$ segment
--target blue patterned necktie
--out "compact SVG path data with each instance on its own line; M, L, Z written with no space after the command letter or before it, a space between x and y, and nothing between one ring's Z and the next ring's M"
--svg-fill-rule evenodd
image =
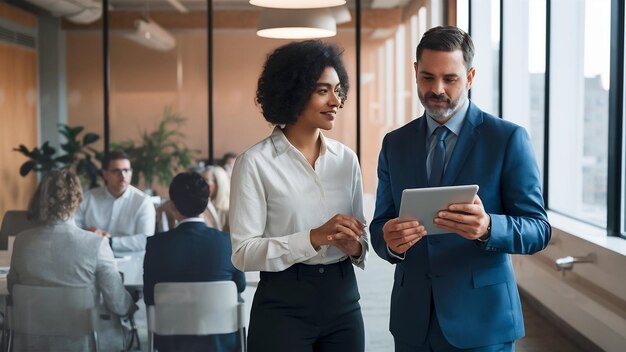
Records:
M431 163L429 183L430 187L436 187L440 185L444 170L445 161L446 155L446 149L445 140L448 135L449 131L446 126L438 126L434 132L436 141L431 159Z

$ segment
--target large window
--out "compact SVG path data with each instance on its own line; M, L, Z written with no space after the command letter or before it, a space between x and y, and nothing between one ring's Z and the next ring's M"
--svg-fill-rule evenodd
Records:
M499 80L500 62L499 58L500 50L500 0L473 0L471 3L472 7L471 16L471 26L470 31L475 47L474 67L476 68L476 75L472 86L471 95L473 101L483 110L495 115L499 115L499 97L500 93Z
M588 0L584 1L552 0L551 5L550 80L550 101L549 112L550 120L549 169L549 204L552 209L600 226L606 226L607 202L607 179L608 101L610 57L610 22L598 19L610 19L610 0Z
M543 170L545 107L544 101L545 95L545 70L546 8L546 0L521 0L513 2L505 2L503 10L504 17L503 46L503 83L502 92L503 96L502 117L525 127L530 135L539 168Z
M615 220L616 233L625 237L626 233L626 142L624 138L626 135L626 124L623 123L626 118L626 69L624 61L626 57L626 26L625 28L623 19L621 23L622 29L616 23L612 23L612 28L616 27L619 32L611 33L616 42L617 52L610 54L614 55L611 64L615 64L621 67L622 73L622 77L618 77L619 68L614 74L615 82L621 80L621 85L622 89L621 96L618 92L615 97L616 101L621 101L621 112L618 103L614 113L619 115L614 122L615 125L621 125L622 129L616 129L617 135L621 137L621 146L617 149L621 151L621 166L613 168L619 173L619 184L621 191L613 193L618 196L614 201L619 207L614 215L621 217ZM619 15L622 19L626 18L626 7L622 1L622 11ZM619 41L620 35L614 35L621 32L621 42ZM617 13L619 9L612 9ZM611 221L615 219L608 219Z

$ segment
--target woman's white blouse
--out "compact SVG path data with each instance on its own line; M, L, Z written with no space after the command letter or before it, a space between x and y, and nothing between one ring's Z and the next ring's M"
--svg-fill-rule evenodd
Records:
M362 180L358 161L353 151L337 141L320 136L322 142L319 156L313 168L299 151L291 145L280 128L276 127L271 135L237 157L232 176L229 218L233 251L232 260L234 266L243 271L283 271L295 263L314 264L333 264L348 257L335 246L322 246L317 252L310 242L310 231L322 225L336 214L350 214L365 223L363 212ZM366 230L360 240L362 251L361 257L351 260L362 269L369 247L368 232Z

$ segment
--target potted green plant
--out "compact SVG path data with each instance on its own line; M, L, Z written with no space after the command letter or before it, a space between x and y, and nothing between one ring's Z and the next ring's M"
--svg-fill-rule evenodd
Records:
M103 153L92 147L92 144L99 140L99 135L91 132L81 134L84 130L83 126L71 127L65 124L59 124L59 133L65 137L65 141L59 145L65 154L57 155L57 149L51 146L48 141L44 142L41 147L35 147L30 151L25 145L21 145L13 150L25 155L29 160L22 164L19 170L20 176L26 176L32 171L41 172L45 172L54 168L70 168L86 182L90 188L97 187L99 179L99 168L96 163L102 161Z
M184 142L185 134L178 130L185 123L186 118L174 113L170 107L165 107L162 119L154 132L143 131L138 142L130 140L112 145L112 149L124 150L129 156L134 171L132 181L134 185L138 184L141 175L143 178L146 192L151 194L155 181L164 186L168 186L176 172L190 166L197 151L188 148Z

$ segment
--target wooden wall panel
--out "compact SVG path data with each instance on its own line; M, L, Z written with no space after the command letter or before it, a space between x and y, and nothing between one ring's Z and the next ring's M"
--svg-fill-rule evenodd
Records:
M19 167L27 158L11 150L21 143L31 148L37 144L37 107L38 103L37 84L37 56L35 51L11 45L0 43L0 95L0 179L2 183L0 190L0 216L4 216L5 210L18 209L26 209L28 202L36 186L36 176L31 173L26 178L19 176Z
M28 27L37 28L37 20L36 16L25 11L2 2L0 2L0 16L13 21L19 23Z

